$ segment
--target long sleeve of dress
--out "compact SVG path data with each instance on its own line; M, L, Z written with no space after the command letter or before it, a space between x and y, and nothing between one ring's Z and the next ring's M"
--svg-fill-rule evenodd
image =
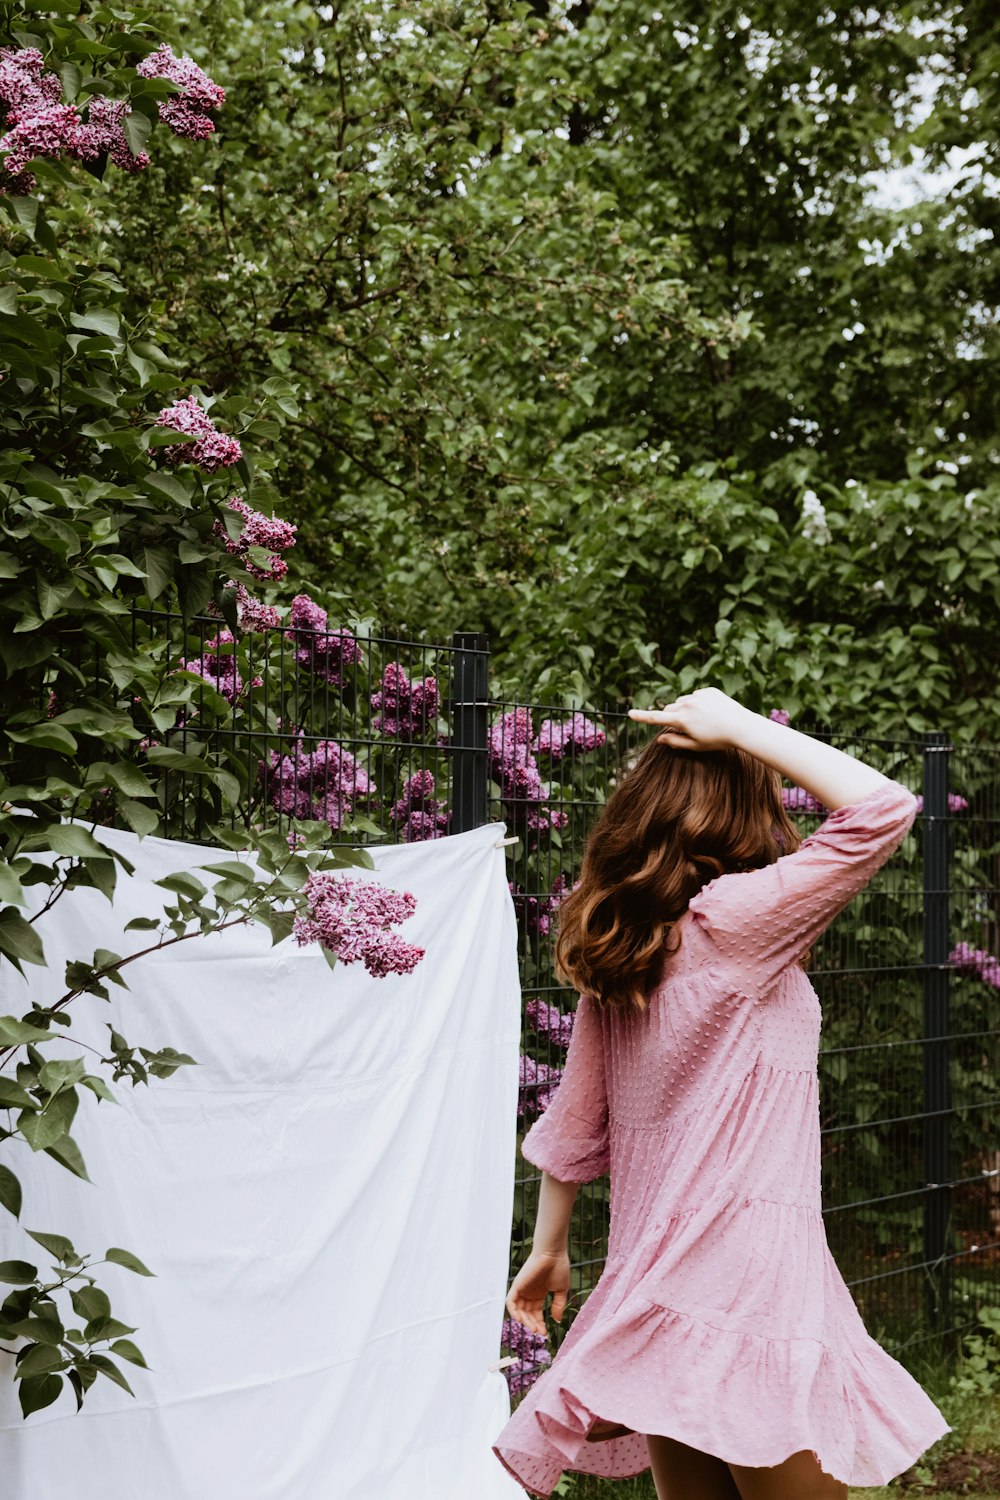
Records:
M765 997L783 970L800 959L840 911L858 894L898 847L914 821L917 803L911 791L891 780L857 802L837 809L793 852L758 870L725 874L708 883L688 904L715 946L723 963L739 970L741 988L754 999Z
M560 1081L546 1110L525 1135L521 1149L522 1158L562 1181L587 1183L609 1171L608 1105L601 1023L589 995L581 995L578 1001L569 1045Z

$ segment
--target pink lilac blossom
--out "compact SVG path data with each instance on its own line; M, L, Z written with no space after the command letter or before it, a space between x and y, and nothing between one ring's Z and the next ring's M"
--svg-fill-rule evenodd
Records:
M517 1363L504 1366L503 1372L508 1384L510 1397L521 1396L535 1381L552 1360L545 1335L529 1329L514 1319L508 1317L503 1320L501 1335L501 1347L517 1357Z
M947 810L952 813L957 813L968 809L969 803L964 797L956 793L947 793ZM916 799L916 810L918 814L923 812L924 802L922 794L917 794Z
M317 941L345 964L361 962L372 977L383 977L390 973L410 974L425 954L425 949L408 942L392 930L412 915L416 908L416 899L411 893L392 890L373 881L344 877L338 874L315 872L308 877L304 889L308 909L295 917L293 933L300 947Z
M353 633L345 627L332 631L328 630L328 613L305 594L300 594L293 599L288 637L295 647L295 658L298 664L313 673L318 680L339 687L345 686L347 671L362 659L362 649Z
M825 812L826 810L823 804L804 788L796 786L791 788L782 788L781 795L782 806L787 810L793 812Z
M567 1050L572 1035L575 1013L562 1011L559 1007L540 998L534 998L526 1003L525 1013L531 1027L539 1034L546 1037L554 1045L563 1050Z
M216 128L210 113L225 102L225 90L211 80L193 60L186 56L178 58L166 43L137 64L136 72L145 78L163 77L178 85L182 93L158 102L159 117L175 135L198 140L207 138Z
M529 936L545 937L549 932L553 915L567 891L567 881L565 875L560 875L553 884L548 894L540 896L530 895L518 889L513 882L508 881L508 887L511 893L518 922Z
M20 48L0 47L0 102L6 107L6 124L13 127L25 116L34 114L61 100L61 81L55 73L45 71L42 53L36 48Z
M49 104L32 112L21 114L17 123L0 138L0 151L7 152L3 164L6 175L21 187L31 176L26 170L28 163L37 158L57 159L66 154L77 156L82 155L85 144L84 127L75 106L67 104Z
M420 682L411 681L397 661L385 666L380 687L371 694L370 702L372 710L381 710L381 715L372 719L372 730L388 737L412 738L424 734L432 727L438 713L438 685L435 677L427 676Z
M969 973L979 978L996 989L1000 989L1000 959L984 950L973 949L968 943L958 943L949 955L949 962L962 972Z
M176 430L187 435L187 442L163 447L162 454L165 462L174 467L189 462L209 473L237 464L242 456L241 446L235 438L219 432L205 410L194 396L180 399L159 412L157 420L158 425Z
M532 748L536 754L547 753L551 762L555 764L571 752L584 753L603 747L606 742L606 735L604 729L581 712L574 712L569 719L560 723L546 718L540 726L538 734L532 743Z
M259 762L259 773L267 788L271 804L276 810L289 816L325 821L334 829L339 829L357 801L370 799L375 791L371 780L352 755L335 741L318 741L312 751L305 751L300 737L291 755L280 756L272 750L267 762Z
M532 733L530 711L526 708L516 708L502 716L498 722L490 727L488 734L488 763L490 776L498 785L508 821L514 829L540 831L546 812L541 806L548 794L548 788L543 782L531 748Z
M442 802L436 798L434 777L432 771L424 769L414 774L403 785L401 797L394 803L389 818L398 825L402 825L404 842L419 841L441 837L447 830L450 820Z
M230 631L222 629L216 637L204 643L204 651L199 656L182 660L178 670L185 670L199 675L226 698L231 704L235 703L243 688L243 682L236 668L235 656L230 652L222 651L221 647L234 645L234 637ZM256 678L256 685L261 685L261 680Z
M230 496L227 502L228 508L242 517L244 523L239 537L233 541L222 521L217 519L213 525L213 535L222 540L229 554L237 557L251 577L270 582L281 580L288 571L288 564L277 554L295 545L296 526L278 517L268 517L252 508L237 496ZM252 547L267 551L271 554L265 561L259 562L250 557L249 551Z
M114 165L129 173L136 173L147 168L151 159L145 149L134 155L124 132L123 121L133 111L125 100L113 100L103 96L94 96L89 101L87 122L82 127L81 146L78 153L88 159L96 158L106 151Z
M562 1076L561 1068L536 1060L522 1053L519 1065L519 1082L518 1115L526 1119L544 1113L551 1102Z
M772 709L769 714L769 718L778 723L786 726L790 724L790 715L785 709Z
M279 610L252 597L243 583L235 583L237 623L242 631L249 633L260 633L279 626L281 622L281 615ZM235 586L231 579L228 586Z

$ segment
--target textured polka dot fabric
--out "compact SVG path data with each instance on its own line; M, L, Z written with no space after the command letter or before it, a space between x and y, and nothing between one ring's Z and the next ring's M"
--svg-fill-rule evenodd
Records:
M701 889L679 921L680 949L667 957L644 1013L605 1013L581 995L561 1081L550 1105L524 1137L522 1156L559 1179L583 1182L611 1173L610 1253L599 1282L576 1316L551 1364L531 1387L497 1437L492 1450L528 1493L547 1498L565 1470L625 1478L649 1468L645 1433L662 1433L737 1465L774 1466L801 1449L814 1451L824 1471L853 1486L882 1486L951 1429L919 1384L870 1337L829 1250L822 1216L817 1058L821 1021L820 1001L799 962L822 931L895 851L914 821L916 798L891 781L854 804L836 811L795 851L762 870L722 875ZM587 1443L586 1433L599 1418L628 1425L629 1435Z

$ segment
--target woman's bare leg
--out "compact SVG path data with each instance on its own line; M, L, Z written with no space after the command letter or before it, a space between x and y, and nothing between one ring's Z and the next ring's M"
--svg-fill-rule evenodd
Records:
M824 1473L812 1451L803 1450L793 1454L780 1465L769 1467L754 1467L731 1464L729 1468L741 1500L848 1500L848 1485Z
M647 1434L647 1441L653 1478L658 1500L740 1500L740 1495L729 1468L722 1460L663 1435Z

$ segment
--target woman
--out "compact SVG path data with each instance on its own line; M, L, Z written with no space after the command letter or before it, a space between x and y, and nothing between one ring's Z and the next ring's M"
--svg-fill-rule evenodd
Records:
M578 1184L611 1171L611 1224L607 1265L549 1367L529 1390L492 1447L527 1492L547 1498L566 1469L623 1478L651 1467L659 1500L847 1500L847 1485L884 1485L951 1429L919 1384L869 1336L828 1248L821 1210L817 1057L822 1010L804 970L812 943L898 847L916 816L910 791L845 753L750 711L711 687L630 717L662 728L612 794L588 840L579 883L560 908L557 967L581 994L562 1079L549 1107L525 1136L521 1154L543 1172L532 1251L506 1297L510 1317L544 1335L543 1304L550 1292L554 1319L563 1317L569 1287L568 1226ZM783 775L811 792L832 814L802 845L780 802Z

